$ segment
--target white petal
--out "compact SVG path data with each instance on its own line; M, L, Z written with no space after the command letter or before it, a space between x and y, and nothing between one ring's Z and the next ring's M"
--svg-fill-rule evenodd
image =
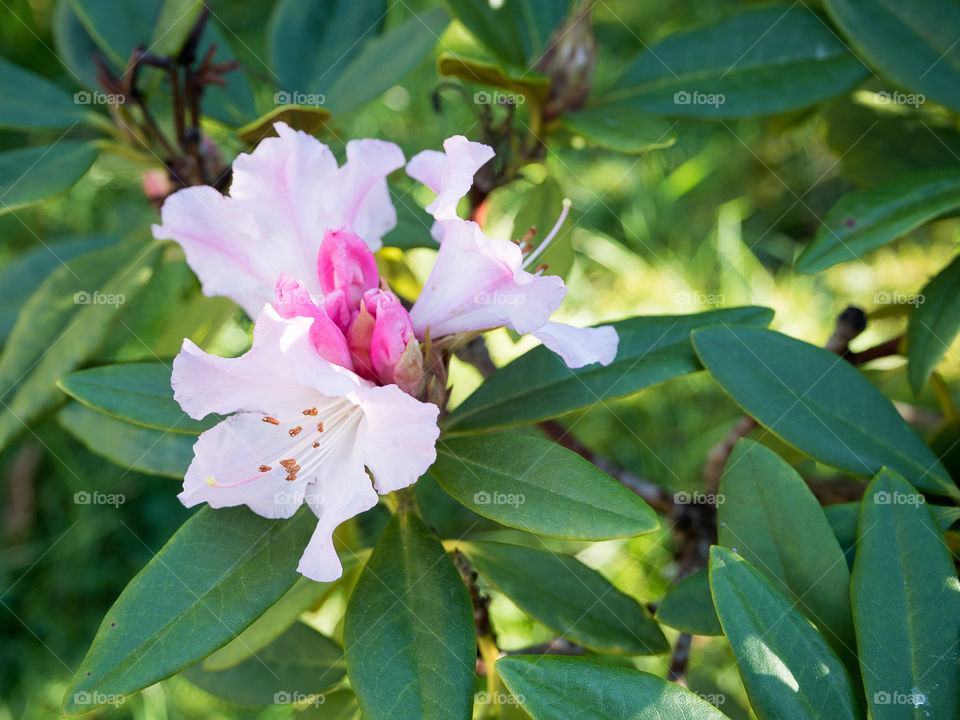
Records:
M326 582L339 578L342 574L342 566L333 544L332 533L341 523L375 506L379 499L359 458L350 453L339 462L326 477L310 485L306 493L307 503L318 517L318 524L299 562L298 571L312 580Z
M579 328L556 322L548 322L542 327L531 333L548 348L559 355L570 368L577 368L597 362L605 366L609 365L616 356L618 345L618 334L612 326L603 326L591 328Z
M438 220L457 219L456 209L458 202L468 193L473 184L473 180L475 173L495 155L493 149L485 144L468 141L465 137L458 135L446 139L443 144L445 153L429 150L420 153L411 159L406 168L408 175L431 188L437 195L433 202L425 209Z
M405 393L396 385L362 388L356 392L358 401L363 411L357 442L365 464L372 473L376 490L383 494L411 485L432 465L436 458L435 445L440 433L437 423L439 411L436 405L420 401Z
M290 517L303 502L304 489L310 478L305 476L293 481L286 481L287 470L277 462L285 457L292 440L285 429L263 422L263 415L258 413L240 413L226 419L211 429L202 433L194 447L194 458L184 478L184 488L178 497L188 507L204 502L215 508L245 505L261 516L271 518ZM260 465L270 466L272 470L259 472ZM232 487L223 487L233 483L243 483Z
M423 339L428 327L433 338L460 332L485 330L505 325L522 334L541 328L561 303L566 292L562 279L555 276L538 276L522 270L522 255L518 246L510 241L485 237L476 223L456 220L444 222L444 238L431 274L410 313L417 337Z
M374 252L382 246L382 237L396 226L397 218L389 193L386 176L404 165L405 159L401 149L393 143L372 139L348 141L346 148L346 162L340 170L338 181L340 197L338 210L341 217L340 224L329 229L336 229L341 226L348 227L363 239Z

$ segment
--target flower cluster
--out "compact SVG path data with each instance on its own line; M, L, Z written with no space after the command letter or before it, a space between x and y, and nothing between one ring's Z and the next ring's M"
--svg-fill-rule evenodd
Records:
M566 216L533 253L513 242L487 237L477 224L458 218L455 207L470 189L475 172L494 155L489 147L455 136L444 142L444 151L423 151L406 164L407 173L437 193L427 209L436 220L432 233L439 242L438 257L423 289L409 312L380 278L373 253L397 221L385 177L406 163L396 145L374 139L348 142L344 166L339 166L329 149L313 137L277 123L278 137L263 140L254 152L237 157L229 197L209 187L189 187L167 198L153 236L180 243L206 294L231 297L256 319L253 347L239 358L208 355L187 339L174 363L172 382L176 400L193 419L217 412L229 417L200 436L179 497L187 507L206 502L215 507L245 505L264 517L290 517L305 501L319 521L298 568L314 580L333 580L343 572L331 537L337 525L376 504L378 496L413 484L436 459L438 406L424 400L427 375L421 343L503 327L535 335L571 367L614 360L618 337L611 327L579 329L549 320L567 293L561 278L529 270Z

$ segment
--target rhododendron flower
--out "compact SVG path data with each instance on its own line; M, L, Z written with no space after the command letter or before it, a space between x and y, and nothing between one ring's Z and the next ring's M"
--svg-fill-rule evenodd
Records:
M540 269L527 271L555 237L568 212L569 204L565 203L557 225L527 258L517 243L485 236L477 224L459 219L456 215L457 202L470 190L473 175L494 153L488 146L456 136L444 142L444 152L429 150L418 153L407 165L407 173L436 192L438 196L426 209L434 215L440 230L434 234L442 241L436 262L422 292L410 312L418 337L425 338L427 331L434 338L448 334L487 330L504 325L522 334L531 333L574 369L596 361L607 366L616 356L618 337L613 327L578 328L548 320L558 308L567 291L560 277L541 274Z
M404 165L403 152L393 143L369 139L347 142L345 164L340 168L329 148L311 136L279 122L274 125L279 137L264 139L251 154L241 154L234 160L229 197L209 186L185 188L170 196L162 207L162 224L153 226L154 238L176 240L184 249L187 260L200 279L205 295L230 297L243 307L252 318L257 316L264 304L273 300L275 282L282 272L298 278L315 265L324 231L348 227L373 250L381 248L381 237L396 226L396 212L390 199L385 176ZM324 295L315 275L305 279L307 290L319 297Z
M338 578L343 570L332 542L332 532L342 522L376 505L378 493L387 493L413 484L436 459L438 406L417 400L394 385L378 386L318 354L310 333L311 319L302 316L286 321L267 305L257 319L252 350L237 358L227 359L207 354L187 339L175 361L172 379L176 400L191 417L199 419L210 413L233 414L200 436L179 497L187 507L207 501L213 508L242 505L265 517L287 518L305 502L318 517L318 524L297 568L301 573L320 582Z

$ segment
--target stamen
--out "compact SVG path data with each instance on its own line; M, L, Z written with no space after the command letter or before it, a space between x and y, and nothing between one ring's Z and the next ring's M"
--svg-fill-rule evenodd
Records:
M296 426L288 431L290 436L294 437L299 434L302 430L302 426Z
M277 418L267 416L262 418L262 421L273 425L280 425L279 420L275 419Z
M549 266L546 263L539 265L534 272L534 274L538 274L544 272L548 267Z
M207 484L212 487L221 488L231 488L246 484L255 480L259 479L260 475L259 474L249 478L229 483L223 483L216 481L214 477L211 476L206 479Z
M269 465L262 464L259 468L259 472L264 473L264 472L268 472L272 469Z
M315 407L305 410L304 409L302 415L309 416L315 416L318 414L318 410L317 407Z
M319 432L323 432L324 430L324 424L323 422L319 422L317 426L317 431Z
M296 475L290 474L285 477L286 482L291 482L296 480Z
M316 448L320 446L320 443L318 442L314 442L312 446L314 448Z
M284 459L279 461L279 464L289 471L291 467L296 466L297 462L295 458Z
M564 198L562 205L562 211L556 223L550 232L539 245L535 251L525 259L523 266L526 267L530 266L533 262L549 245L558 233L568 214L572 203L569 198Z

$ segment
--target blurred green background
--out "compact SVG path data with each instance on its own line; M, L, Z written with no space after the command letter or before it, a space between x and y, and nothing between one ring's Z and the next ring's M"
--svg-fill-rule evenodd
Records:
M828 145L829 112L854 116L844 99L806 114L714 123L677 122L677 144L642 155L622 155L590 146L577 138L550 148L545 168L573 201L575 259L566 279L571 289L563 311L576 325L640 314L689 313L716 307L755 304L775 307L774 328L820 345L830 334L836 314L850 303L874 312L878 292L913 293L949 261L956 248L957 222L941 220L859 261L839 265L814 276L797 276L791 265L831 205L857 181L856 146L844 163ZM0 531L0 719L58 717L62 694L104 614L124 586L192 511L179 505L175 480L127 471L92 453L50 419L38 425L0 455L4 498ZM699 489L706 452L727 434L740 412L702 372L563 420L589 448L673 491ZM57 200L0 216L0 267L44 241L104 234L143 235L157 216L141 187L142 167L105 153L81 182ZM333 121L333 132L322 136L341 158L346 138L379 137L399 143L408 158L423 148L437 148L448 135L475 133L473 110L455 95L445 95L439 113L430 98L439 83L435 55L445 48L470 53L472 40L456 22L446 30L433 55L378 100ZM604 0L594 10L601 60L596 86L607 83L646 46L680 28L713 20L743 4L726 2ZM650 603L662 596L675 572L669 527L649 537L595 544L580 556L624 590ZM73 92L76 88L56 55L50 29L56 4L49 0L5 0L0 9L0 55ZM95 715L143 719L287 717L296 711L289 707L243 708L220 701L176 677ZM726 696L721 709L733 718L750 718L733 660L723 639L697 638L687 683L693 691ZM268 0L213 3L230 45L250 73L262 72L266 52L264 26L274 3ZM493 613L505 649L546 641L552 634L527 619L503 597L495 598ZM935 408L933 397L913 398L907 390L900 358L870 371L891 398ZM888 309L855 343L856 350L901 332L906 320ZM57 140L60 131L0 132L0 150ZM501 364L532 345L500 331L490 339L492 355ZM153 359L153 351L128 338L102 351L122 360ZM74 492L92 489L126 496L121 506L75 504ZM454 364L454 402L463 398L480 380L473 368ZM423 0L391 3L388 27L434 4ZM428 269L432 250L418 249L407 254L415 274ZM171 278L172 293L194 292L194 279ZM666 657L643 660L643 667L665 674ZM18 308L6 303L0 322L11 323ZM947 357L946 374L957 376L956 352ZM137 309L129 307L117 321L121 327ZM534 181L545 173L533 166L526 171ZM430 199L418 191L411 198L422 205ZM269 97L257 97L260 109L268 109ZM322 717L322 707L304 715ZM325 628L323 609L315 621Z

